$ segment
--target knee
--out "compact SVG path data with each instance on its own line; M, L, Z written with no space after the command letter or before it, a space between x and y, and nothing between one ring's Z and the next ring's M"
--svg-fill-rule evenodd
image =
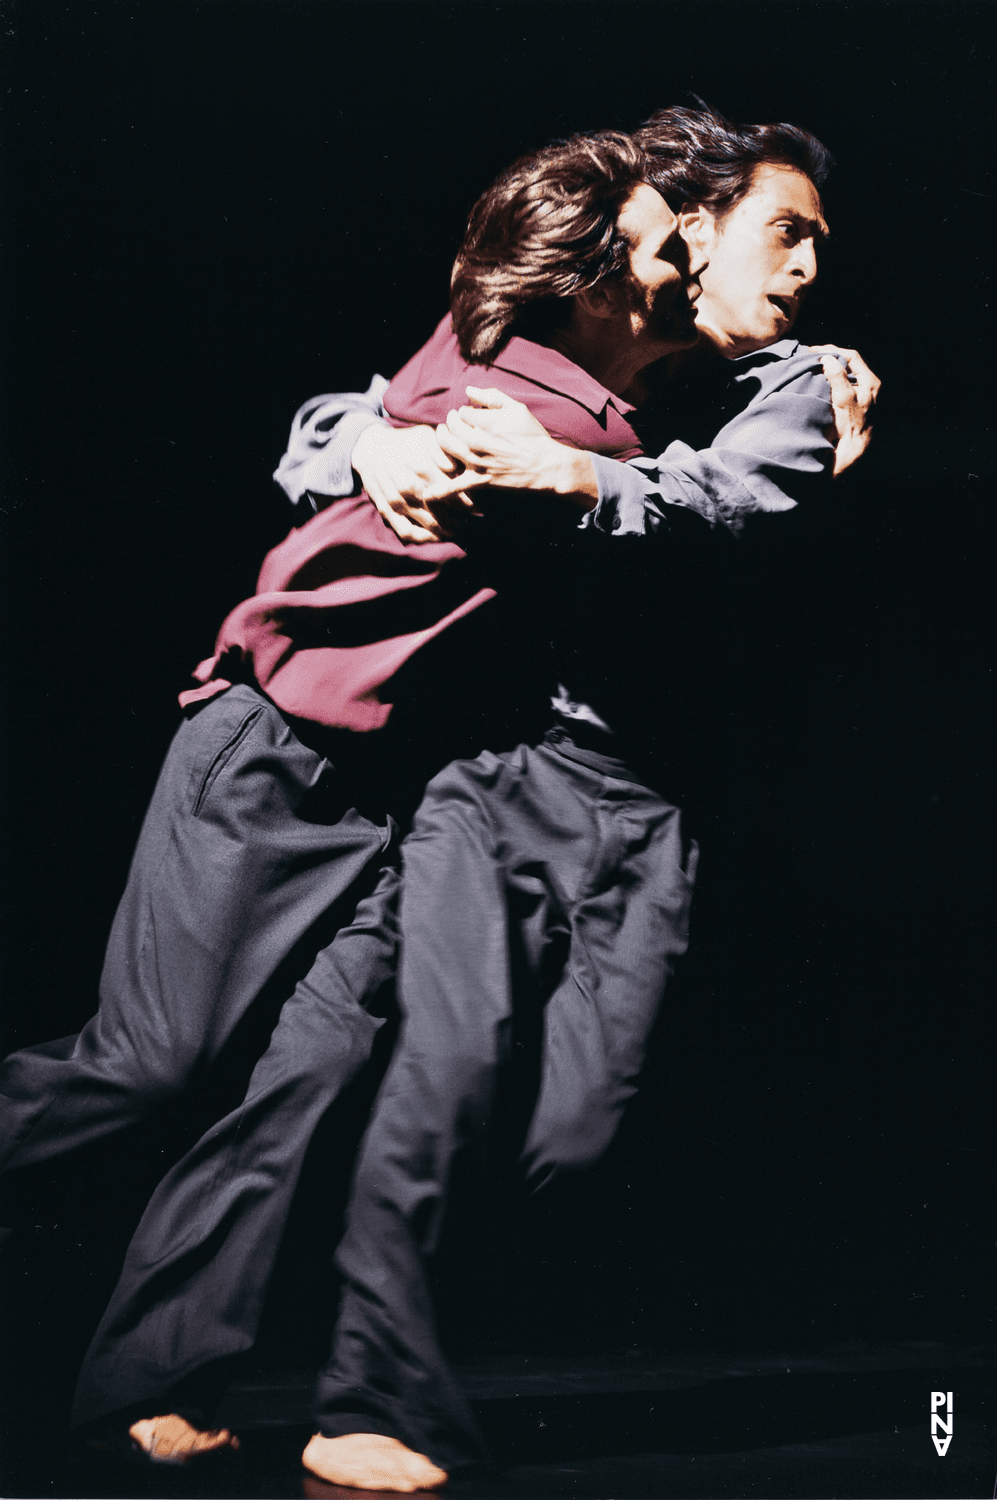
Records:
M154 1109L169 1103L183 1092L197 1066L197 1051L186 1045L182 1037L156 1038L152 1036L135 1037L125 1032L101 1024L100 1015L80 1034L75 1051L76 1071L83 1082L131 1097L146 1109Z
M263 1099L294 1098L301 1111L328 1106L359 1072L371 1057L375 1038L384 1021L357 1008L346 1025L341 1018L325 1018L326 1024L287 1026L282 1017L267 1049L253 1069L245 1104L259 1105Z
M475 761L454 761L429 782L413 821L413 828L405 845L434 837L453 837L456 833L461 839L492 843L494 823L493 802L497 786L507 768L497 757L485 752Z

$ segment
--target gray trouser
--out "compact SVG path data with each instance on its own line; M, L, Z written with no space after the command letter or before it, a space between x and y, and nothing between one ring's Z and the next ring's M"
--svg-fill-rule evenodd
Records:
M9 1169L30 1166L123 1129L201 1083L251 1008L270 1004L278 1018L239 1106L217 1121L158 1185L130 1246L121 1278L88 1353L76 1392L75 1423L158 1400L193 1371L251 1346L305 1151L321 1115L368 1058L395 966L398 874L391 862L392 826L377 826L350 806L350 785L320 751L305 745L276 707L250 686L238 685L188 715L173 741L147 814L108 943L97 1013L78 1036L16 1053L0 1069L0 1162Z
M361 1151L338 1264L346 1283L330 1361L318 1379L316 1410L320 1428L328 1437L363 1430L393 1436L448 1468L479 1456L482 1447L472 1414L438 1347L427 1265L437 1244L455 1155L482 1135L492 1110L498 1075L510 1057L513 1004L533 1004L543 1015L539 1088L525 1140L524 1167L534 1187L595 1162L607 1148L636 1082L673 957L685 951L696 852L683 855L679 812L608 756L580 749L553 736L539 747L455 763L431 782L404 849L399 990L403 1027Z

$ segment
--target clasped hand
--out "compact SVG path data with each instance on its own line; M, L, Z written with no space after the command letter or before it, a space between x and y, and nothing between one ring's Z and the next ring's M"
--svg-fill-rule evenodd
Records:
M403 541L419 542L437 540L451 534L458 516L474 508L469 492L486 481L484 476L468 471L442 449L430 425L394 429L378 422L366 428L353 448L352 465L381 516Z
M472 492L481 487L531 490L570 496L588 508L598 497L594 468L587 454L556 442L524 405L501 391L468 386L467 391L472 403L450 412L446 421L434 430L427 426L395 430L378 424L364 430L354 449L352 464L379 513L403 541L430 541L452 536L467 514L476 514Z

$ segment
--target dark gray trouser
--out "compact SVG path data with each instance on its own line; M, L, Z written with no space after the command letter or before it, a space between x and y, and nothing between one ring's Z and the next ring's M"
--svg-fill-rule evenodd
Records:
M163 1395L197 1368L251 1346L303 1157L320 1116L367 1059L381 1020L369 1010L395 975L397 872L390 864L391 826L379 827L356 812L328 759L302 742L280 712L254 689L240 684L210 701L183 722L170 749L145 820L106 952L98 1013L76 1037L8 1057L0 1072L0 1163L11 1168L35 1164L122 1129L180 1095L204 1076L254 1002L284 1004L241 1104L213 1126L159 1184L132 1242L118 1286L87 1356L77 1391L73 1421L82 1423ZM276 997L293 956L305 977Z
M394 1436L448 1469L482 1454L473 1416L438 1347L427 1264L438 1242L454 1155L485 1130L501 1066L509 1059L514 973L526 974L537 1004L544 1005L540 1087L526 1138L524 1168L535 1186L596 1161L608 1146L636 1081L673 957L685 951L696 849L683 859L679 811L603 755L545 745L453 764L431 782L403 850L402 949L399 983L403 1027L362 1148L338 1264L346 1283L330 1361L318 1379L316 1411L321 1431L329 1436L364 1430ZM567 948L566 962L547 979L552 946Z

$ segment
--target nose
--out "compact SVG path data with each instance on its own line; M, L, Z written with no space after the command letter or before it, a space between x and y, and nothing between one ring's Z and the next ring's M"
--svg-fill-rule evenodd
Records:
M815 242L812 238L800 240L795 247L791 264L788 269L791 275L798 281L802 288L807 288L815 281L817 274L817 258Z

